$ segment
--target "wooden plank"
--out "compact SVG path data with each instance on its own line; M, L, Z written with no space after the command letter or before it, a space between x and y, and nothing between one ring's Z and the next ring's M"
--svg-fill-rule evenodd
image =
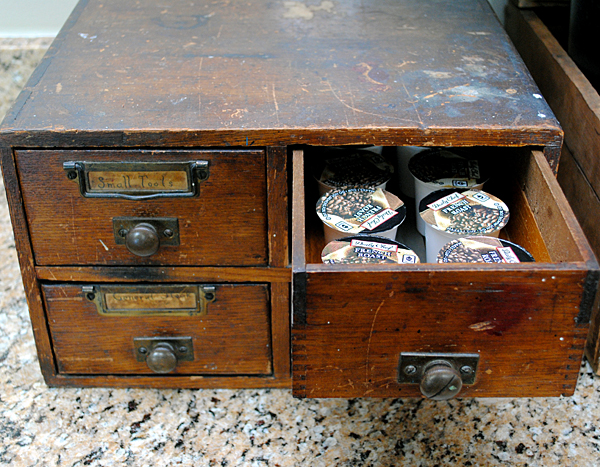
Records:
M262 282L289 282L291 278L291 272L289 268L272 268L232 267L225 268L205 267L137 267L133 266L127 267L52 267L36 266L35 270L38 280L64 282L74 281L95 282L139 282L150 281L173 282L236 282L247 281L251 277L253 281Z
M47 380L56 374L56 370L51 341L47 325L46 317L40 293L39 281L37 281L32 248L29 238L27 221L19 186L15 163L12 151L4 148L0 148L2 168L10 215L13 227L16 248L26 297L36 345L39 362L43 376Z
M306 262L306 243L305 200L304 187L305 183L304 174L304 152L301 150L293 150L293 180L292 189L293 193L292 214L292 266L294 273L304 271Z
M94 387L117 388L149 388L198 389L234 389L277 388L286 389L290 387L289 379L281 379L268 376L181 376L172 375L168 377L160 376L134 376L112 375L93 376L71 375L54 375L45 380L49 387Z
M290 344L290 323L291 319L290 306L290 283L273 283L271 286L271 319L272 337L273 359L273 372L276 377L291 383L291 367Z
M433 3L416 0L350 0L322 8L304 6L301 13L288 2L217 3L206 0L190 4L178 3L176 14L157 0L128 5L116 0L90 0L75 22L63 31L62 47L50 56L43 75L26 86L27 100L1 127L7 143L25 147L104 146L246 146L306 144L325 145L351 144L467 146L479 145L560 146L563 137L559 126L545 102L534 97L537 89L486 0L459 0ZM144 29L145 36L130 33ZM60 124L53 116L60 113Z
M570 206L541 152L532 151L532 160L520 181L528 200L553 262L582 261L589 264L592 269L598 270L598 265L583 232L580 227Z
M577 162L596 193L600 193L600 166L597 162L597 156L600 152L600 97L598 93L534 12L518 10L507 6L507 30L550 106L558 118L565 132L565 141Z
M598 219L600 219L600 199L588 180L577 162L568 147L563 146L562 156L557 179L591 247L597 258L600 258L600 230L598 227Z
M288 266L289 262L288 239L288 192L287 169L287 148L283 147L267 147L266 152L267 162L266 167L267 189L268 235L269 249L269 264L274 267L283 267Z
M563 151L560 168L558 174L558 180L565 193L584 232L597 258L600 257L600 234L597 221L600 217L600 200L589 183L567 146L563 146ZM600 316L599 305L600 293L597 294L597 301L592 310L592 316L588 338L586 344L586 356L594 371L598 373L600 366Z
M527 200L526 194L515 185L514 184L510 194L501 198L507 203L510 208L510 221L502 233L506 235L507 239L525 248L534 258L538 262L544 262L548 263L552 262L550 254L540 230L534 214Z

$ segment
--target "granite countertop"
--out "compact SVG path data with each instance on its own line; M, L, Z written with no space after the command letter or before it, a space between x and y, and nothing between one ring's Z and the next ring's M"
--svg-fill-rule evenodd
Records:
M600 378L594 376L587 362L582 367L578 386L574 397L522 399L467 399L442 402L414 399L293 399L290 390L169 390L111 389L52 389L44 384L39 368L13 240L5 194L2 188L0 205L0 465L29 466L122 466L238 466L430 466L439 465L600 466ZM49 45L49 40L0 40L0 117L4 114Z

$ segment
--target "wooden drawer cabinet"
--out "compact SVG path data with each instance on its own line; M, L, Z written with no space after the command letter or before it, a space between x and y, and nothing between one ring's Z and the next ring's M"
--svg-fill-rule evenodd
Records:
M88 0L79 4L0 128L2 166L22 272L42 371L48 384L60 386L291 388L298 397L418 396L429 376L429 364L463 384L462 396L543 396L569 394L574 390L598 279L598 266L554 178L562 144L562 131L486 1L353 0L301 7L292 2L187 2L150 0L126 5L116 0ZM528 249L539 262L507 266L418 264L404 267L349 267L320 264L323 235L316 219L308 153L316 146L381 146L385 157L399 146L476 148L497 167L489 186L510 205L512 217L505 235Z

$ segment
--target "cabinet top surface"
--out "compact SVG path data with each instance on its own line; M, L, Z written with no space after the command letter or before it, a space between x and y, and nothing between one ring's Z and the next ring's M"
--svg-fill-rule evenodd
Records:
M146 134L146 144L175 142L190 132L214 145L284 144L305 143L437 144L454 145L490 144L491 139L503 139L508 146L523 143L558 144L562 131L485 0L314 0L310 1L250 0L149 0L128 3L117 0L81 1L2 125L5 140L11 144L36 145L36 135L51 145L53 137L59 145L72 133L102 135L127 144L128 134Z

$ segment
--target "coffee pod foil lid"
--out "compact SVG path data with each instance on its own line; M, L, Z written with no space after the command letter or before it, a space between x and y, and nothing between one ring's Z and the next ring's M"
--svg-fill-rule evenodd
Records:
M406 246L398 242L383 237L371 236L362 236L348 237L333 241L327 244L323 250L321 256L323 263L336 264L356 264L379 263L406 264L413 264L420 263L418 256Z
M505 240L492 237L479 236L475 237L466 237L453 240L445 245L440 251L437 257L437 263L510 263L531 262L535 261L531 254L520 246Z
M315 174L315 178L322 183L333 188L338 188L350 186L371 186L375 187L383 184L389 181L393 172L393 166L388 163L380 154L368 151L354 151L349 153L345 151L336 150L331 156L325 158L322 164L318 164L318 168ZM341 152L342 154L335 155L336 152Z
M394 195L378 188L364 187L348 187L329 191L318 200L316 208L317 213L324 224L338 231L351 234L384 232L401 224L406 216L406 207L400 199Z
M509 210L505 203L496 197L480 190L473 189L464 191L442 190L432 193L423 199L420 205L420 215L425 222L436 229L449 233L466 236L471 235L487 235L500 230L505 227L509 219Z
M418 153L409 162L408 168L415 178L425 183L430 183L438 186L442 188L450 187L467 188L483 183L487 179L482 162L476 159L470 159L457 154L448 150L440 149L433 149Z

